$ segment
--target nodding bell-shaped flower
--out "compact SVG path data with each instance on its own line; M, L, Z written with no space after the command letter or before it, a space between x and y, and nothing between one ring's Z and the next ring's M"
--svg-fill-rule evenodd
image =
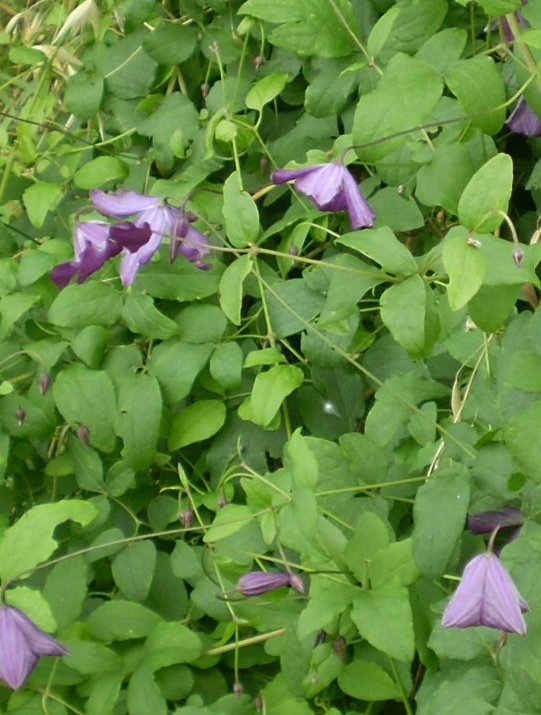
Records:
M527 628L522 614L528 610L528 606L520 595L511 577L496 554L490 550L475 557L466 565L460 583L442 617L442 626L447 627L465 628L476 626L486 626L510 633L525 635Z
M354 229L358 229L371 226L375 218L375 214L360 190L356 181L347 168L340 161L296 169L279 169L273 173L271 179L274 184L282 184L294 179L295 189L309 197L319 210L332 212L345 211L349 213L351 224Z
M531 110L523 96L521 96L518 101L516 107L506 121L506 124L513 133L528 136L541 136L541 121L537 115Z
M237 583L236 588L242 595L249 597L261 595L275 589L285 586L289 586L295 589L299 593L304 593L304 584L299 576L285 572L250 572L241 577Z
M151 235L151 230L148 224L137 226L128 222L114 226L101 221L85 221L76 223L73 239L74 244L75 260L57 265L51 272L50 276L60 290L64 288L77 273L77 282L81 283L103 266L106 261L124 251L129 255L147 243Z
M134 191L124 190L113 193L108 193L97 190L91 190L90 195L94 208L105 216L117 218L133 217L133 223L137 228L149 224L151 231L148 240L136 250L127 254L122 262L120 271L123 285L131 285L139 268L149 262L160 247L165 235L181 244L175 255L180 253L200 268L207 268L200 258L207 253L208 239L191 227L183 210L171 206L165 201L157 197L138 193Z
M39 629L25 614L16 608L3 604L0 608L0 679L13 689L17 689L21 687L32 672L41 656L62 656L67 654L68 650L59 642Z

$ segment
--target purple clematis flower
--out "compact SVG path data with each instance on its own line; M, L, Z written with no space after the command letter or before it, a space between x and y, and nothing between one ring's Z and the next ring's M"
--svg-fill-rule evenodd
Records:
M467 522L469 531L474 534L492 533L496 529L500 529L512 527L521 527L524 522L524 517L520 509L507 505L500 510L490 510L474 514L468 516Z
M40 657L48 655L60 656L65 655L69 652L63 645L41 630L22 612L16 608L3 604L0 608L0 679L13 689L17 689L21 687L35 667Z
M304 593L304 585L299 576L285 572L251 572L241 577L238 582L236 588L244 596L248 597L261 595L275 589L285 586L290 586L300 593Z
M339 162L332 162L298 169L281 169L274 172L271 179L274 184L282 184L294 179L296 189L310 198L319 210L332 212L339 211L348 211L353 229L358 229L371 226L375 218L375 214L360 190L354 178L347 168Z
M516 106L511 115L507 118L506 123L510 130L515 133L527 136L541 136L541 121L537 115L531 110L523 96L521 96L518 101Z
M103 266L106 261L125 250L128 254L137 250L149 240L151 233L149 225L145 224L138 226L127 222L113 227L107 223L99 221L77 222L73 236L75 259L58 265L51 272L51 278L60 289L66 286L78 272L77 282L81 283Z
M180 209L171 206L157 197L150 196L127 190L122 190L115 193L108 193L93 189L90 194L94 207L105 216L120 218L135 216L133 223L137 228L148 224L152 230L148 240L136 250L126 254L120 269L122 284L127 285L132 283L139 268L148 263L159 248L165 236L176 237L186 244L186 249L177 251L181 253L200 267L207 267L202 261L202 256L208 252L208 239L191 227L185 213Z
M470 560L466 566L459 585L445 611L442 618L442 626L447 627L465 628L475 626L486 626L508 632L524 635L527 629L522 613L528 611L528 606L520 595L511 577L497 556L490 550Z

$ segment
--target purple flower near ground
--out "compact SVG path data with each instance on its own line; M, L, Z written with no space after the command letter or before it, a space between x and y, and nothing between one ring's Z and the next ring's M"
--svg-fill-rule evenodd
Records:
M141 227L146 224L150 225L151 232L148 240L136 250L126 254L122 262L120 270L123 285L131 285L139 268L149 262L160 247L164 238L167 234L173 239L179 239L181 246L175 255L180 252L199 267L203 267L202 256L208 253L208 238L192 228L185 214L181 209L170 206L158 197L150 196L127 190L122 190L115 193L108 193L98 190L92 190L90 194L93 205L102 215L117 218L134 217L133 222L136 227ZM186 248L181 250L184 243Z
M333 162L297 169L279 169L273 173L271 179L274 184L282 184L294 179L295 189L309 197L319 210L332 212L341 211L348 211L353 229L358 229L371 226L375 218L375 214L360 190L357 183L349 170L339 162Z
M507 125L512 132L527 136L541 136L541 121L535 113L531 110L523 96L521 96L517 103L516 107L506 121Z
M247 597L256 596L263 594L275 589L285 586L290 586L300 593L304 593L304 585L299 576L285 572L250 572L241 577L237 583L236 588L243 595Z
M16 608L3 604L0 608L0 679L13 689L17 689L21 687L35 667L40 657L48 655L60 656L65 655L69 652L63 645L41 630L22 612Z
M74 276L78 274L77 282L81 283L103 266L106 261L124 251L129 255L136 251L148 241L151 235L150 226L146 223L140 226L125 222L116 226L100 221L85 221L76 223L73 240L74 244L75 259L58 265L51 272L51 278L60 289L66 286Z
M486 626L508 632L522 635L526 634L526 625L522 613L528 610L527 605L520 595L511 577L497 556L491 550L470 560L466 566L459 585L445 611L442 618L442 626L447 627L465 628L475 626Z

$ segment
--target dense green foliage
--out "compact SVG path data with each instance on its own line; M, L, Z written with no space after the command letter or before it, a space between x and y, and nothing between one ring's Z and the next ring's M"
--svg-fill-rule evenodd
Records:
M0 711L16 715L250 715L381 713L533 715L540 712L541 546L541 314L537 310L541 250L536 220L541 188L541 140L512 133L504 123L521 94L541 117L541 0L529 0L518 23L519 0L108 0L22 3L1 4L0 207L0 575L6 599L70 648L67 657L42 659L23 691L0 688ZM166 244L127 289L121 285L116 257L85 281L57 290L49 271L73 256L72 236L76 219L100 219L89 203L89 190L114 191L120 187L160 197L193 213L195 227L210 238L210 270L201 270L181 256L171 264ZM443 629L440 617L466 561L485 549L483 538L464 531L467 514L508 505L521 508L527 523L501 554L530 609L527 635L506 638L488 628ZM377 215L373 228L352 231L348 213L323 212L290 185L272 186L271 171L287 166L323 164L343 159ZM246 598L234 588L242 575L259 569L300 574L306 593L288 587Z

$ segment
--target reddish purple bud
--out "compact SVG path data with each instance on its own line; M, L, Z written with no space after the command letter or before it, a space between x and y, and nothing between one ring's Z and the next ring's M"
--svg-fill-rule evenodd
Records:
M18 407L15 413L16 420L19 427L22 427L25 421L26 417L26 412L22 407Z
M522 512L518 509L507 505L500 510L491 510L482 512L468 516L467 522L469 531L474 534L492 533L496 529L521 526L524 522L524 518Z
M16 608L3 604L0 607L0 679L13 689L18 689L23 685L35 667L40 657L49 655L60 656L65 655L69 652L63 645L37 627L24 613Z
M332 644L333 649L339 660L343 663L346 661L347 651L347 647L345 639L341 636L336 636L333 641Z
M445 611L442 618L442 626L447 627L465 628L476 626L485 626L525 636L527 628L522 613L528 611L528 606L520 595L511 577L497 556L493 552L489 551L472 559L466 566L459 585Z
M522 249L518 249L518 248L513 251L513 259L515 263L516 266L520 268L521 267L524 256Z
M89 431L87 427L81 424L76 430L76 434L78 438L85 446L89 447L90 445L89 437L90 437Z
M278 588L285 586L291 586L300 593L304 593L304 585L299 576L285 572L251 572L241 577L238 582L236 588L239 591L246 597L257 596Z
M40 393L43 397L47 393L52 382L51 377L48 373L45 373L40 376L39 381L39 387Z
M194 513L190 507L185 509L181 509L178 514L178 518L180 523L184 528L188 529L192 526Z

